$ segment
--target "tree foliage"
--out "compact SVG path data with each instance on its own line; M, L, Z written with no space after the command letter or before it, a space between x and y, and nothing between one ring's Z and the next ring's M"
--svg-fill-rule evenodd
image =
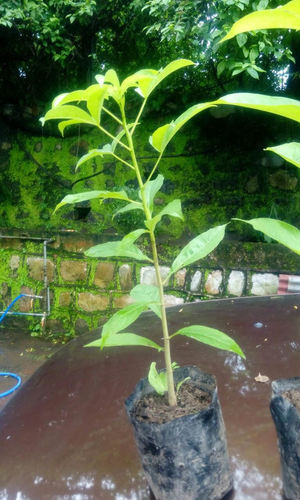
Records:
M240 75L239 88L243 87L244 81L263 79L263 89L270 87L270 82L275 89L282 89L286 81L285 71L288 65L295 62L290 46L292 37L297 35L282 30L270 31L264 30L248 33L242 33L225 46L219 43L229 30L233 23L244 15L255 11L279 7L281 0L231 0L215 1L193 0L149 0L145 3L141 0L135 0L135 5L148 12L150 16L147 30L148 34L156 33L160 38L161 42L168 45L173 51L173 55L179 52L181 56L189 57L198 63L203 75L212 74L217 82L222 86L233 77Z

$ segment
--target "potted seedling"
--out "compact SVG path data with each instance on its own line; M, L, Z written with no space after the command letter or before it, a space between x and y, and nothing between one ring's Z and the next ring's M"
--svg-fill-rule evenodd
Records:
M298 500L300 495L300 449L299 445L300 437L300 376L272 381L272 393L270 407L271 412L277 432L281 466L284 497L290 500ZM276 9L262 10L253 13L242 18L234 24L229 32L223 40L224 41L246 32L261 29L300 29L300 0L293 0ZM300 142L291 142L286 144L266 148L266 150L271 151L280 156L286 161L300 168ZM295 238L294 252L300 254L300 245ZM296 116L300 121L300 107Z
M162 279L156 241L156 228L164 216L182 218L181 201L175 199L159 210L155 206L155 199L164 182L163 176L158 173L158 167L166 147L179 129L194 116L208 108L219 105L235 105L255 108L282 114L282 107L275 97L269 104L261 96L245 94L232 94L216 101L194 105L175 120L157 129L150 138L150 143L157 152L158 156L150 173L145 176L137 160L135 144L135 133L140 124L145 106L150 95L162 80L177 70L194 65L190 60L178 59L159 71L148 69L139 71L120 82L115 70L108 70L104 75L96 75L97 83L85 89L58 96L42 121L55 119L60 120L58 127L62 134L67 126L78 124L91 125L110 138L110 143L98 149L92 149L78 161L77 168L96 157L111 157L134 173L138 186L137 197L129 197L126 191L93 191L67 195L57 207L93 199L117 199L126 202L115 214L136 210L143 214L144 226L131 232L119 240L96 245L86 252L86 256L98 258L128 258L151 263L155 270L157 286L137 285L131 292L132 303L112 316L103 326L101 338L87 345L102 348L120 346L145 346L163 352L165 366L163 370L157 370L155 362L151 363L148 377L139 382L134 392L126 401L127 412L134 428L136 440L147 479L154 494L157 499L183 498L188 499L221 499L232 487L232 479L226 443L224 426L214 378L193 367L179 367L171 357L171 343L176 336L184 336L220 349L228 350L244 357L242 350L234 340L221 331L201 325L193 325L182 328L175 332L169 332L164 301L164 285L178 271L204 257L214 250L224 237L227 224L216 226L195 237L180 251L171 266L167 277ZM163 339L160 343L160 332L155 340L132 333L128 327L147 309L152 310L161 320ZM252 219L249 223L279 241L285 241L288 247L294 246L295 228L285 223L268 219ZM126 97L135 88L141 100L135 118L128 120L126 110ZM149 255L142 251L135 242L142 236L149 238L151 250ZM296 102L285 99L288 109L292 119ZM111 128L103 127L103 115L111 120Z

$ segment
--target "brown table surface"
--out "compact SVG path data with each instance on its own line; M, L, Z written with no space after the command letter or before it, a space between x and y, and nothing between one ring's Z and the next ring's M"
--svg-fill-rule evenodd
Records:
M124 408L124 400L132 391L138 379L145 376L151 361L155 360L162 366L161 354L146 348L115 348L102 351L96 348L83 348L84 344L100 335L98 330L78 338L62 348L49 360L40 367L7 404L0 414L0 499L9 500L34 499L80 500L91 499L140 500L149 499L149 494L135 447L132 433ZM182 365L196 365L206 372L216 375L234 473L235 490L229 499L240 500L281 500L280 470L275 431L269 410L270 383L258 383L253 379L260 373L268 376L270 380L300 375L300 294L285 296L216 300L188 304L167 310L171 333L183 326L201 324L221 329L236 339L243 349L247 357L246 361L231 353L217 350L180 336L176 337L173 344L173 360ZM159 320L151 313L144 313L130 330L156 340L161 337Z

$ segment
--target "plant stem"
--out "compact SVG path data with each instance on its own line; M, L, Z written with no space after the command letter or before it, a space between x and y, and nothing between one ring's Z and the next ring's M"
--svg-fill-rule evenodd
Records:
M160 297L161 311L161 318L163 335L164 349L164 355L167 378L168 396L168 401L170 406L176 406L177 402L176 394L174 384L173 370L171 364L170 339L168 329L165 306L164 303L164 291L159 265L156 242L154 232L149 230L153 260ZM127 138L133 165L134 166L140 190L146 221L151 221L152 215L148 206L145 193L145 188L136 158L132 137L128 129L126 121L124 106L121 110L123 122L123 125Z

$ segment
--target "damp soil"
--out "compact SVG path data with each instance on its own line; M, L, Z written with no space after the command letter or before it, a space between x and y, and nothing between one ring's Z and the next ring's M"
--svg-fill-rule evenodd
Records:
M282 392L282 396L288 400L293 406L295 406L299 413L300 411L300 390L290 390L283 393Z
M167 394L162 396L155 393L152 393L145 396L135 405L135 416L138 421L142 422L157 423L162 424L173 420L180 417L197 413L202 410L208 408L212 400L211 394L205 391L198 386L190 382L186 382L180 389L179 393L177 395L177 406L173 407L169 407Z

